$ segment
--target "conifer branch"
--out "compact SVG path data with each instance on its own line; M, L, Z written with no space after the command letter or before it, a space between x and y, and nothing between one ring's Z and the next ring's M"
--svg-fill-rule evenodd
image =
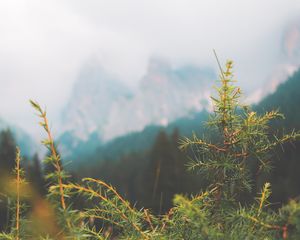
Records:
M256 223L268 229L275 230L282 230L282 227L281 226L269 224L264 222L253 216L246 215L245 217L249 219L255 223Z
M65 200L65 193L63 185L63 172L61 166L61 161L60 156L57 152L54 144L54 140L50 129L47 116L46 111L42 109L38 103L32 100L30 100L30 102L33 108L38 112L38 116L40 117L42 121L38 123L44 128L44 129L47 134L47 139L43 140L42 144L46 146L51 153L51 164L55 167L57 180L56 178L56 180L59 187L60 201L61 206L64 212L66 212L67 208ZM69 219L67 217L66 222L68 227L71 231L71 224Z
M258 217L261 213L265 204L271 193L270 188L271 187L270 183L265 183L265 184L259 198L259 206L257 215Z
M152 231L154 231L154 229L151 219L151 215L150 217L149 213L147 209L144 209L145 218L146 220L149 224L149 226L150 226Z
M39 124L43 127L46 132L48 137L47 140L43 140L43 144L50 149L53 159L53 164L56 169L58 177L58 182L60 195L60 199L61 205L63 210L66 210L66 205L65 201L62 176L62 170L60 164L60 157L57 153L54 144L53 138L49 127L48 120L46 115L46 111L42 110L42 109L38 103L32 100L30 100L30 102L33 108L37 111L39 115L38 115L42 120Z
M92 182L98 184L99 186L103 186L107 188L109 192L110 191L113 192L113 193L124 205L125 206L132 212L135 212L133 208L131 208L130 204L120 196L118 192L110 185L109 185L103 181L102 181L98 179L89 178L85 178L81 180L84 182L86 181L88 182Z
M140 227L126 216L126 215L114 201L112 201L99 191L96 191L89 186L83 186L75 184L70 183L68 184L63 184L64 188L72 190L76 190L80 193L85 193L90 198L95 198L95 197L111 206L114 210L125 222L130 223L133 228L144 238L142 239L149 239L149 237L144 233ZM106 187L115 194L116 197L121 201L123 205L133 213L136 214L136 210L135 212L129 205L112 187L103 182L99 180L91 179L88 178L84 180L86 181L90 181L101 185ZM105 218L114 224L114 221L110 221L111 219ZM111 209L109 213L112 213Z

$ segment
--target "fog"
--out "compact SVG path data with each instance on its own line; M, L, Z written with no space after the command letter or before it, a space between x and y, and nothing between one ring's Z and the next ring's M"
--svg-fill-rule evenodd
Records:
M16 124L28 131L38 132L37 121L28 103L28 99L35 99L48 109L52 122L56 121L69 96L72 86L85 62L95 57L107 71L134 88L146 70L148 61L151 57L156 56L166 59L174 66L189 64L216 67L212 49L216 49L221 60L233 59L237 68L236 73L242 85L251 90L263 84L271 73L282 53L282 40L285 27L299 17L300 0L282 0L250 1L232 0L224 1L212 0L208 1L192 0L140 0L80 1L76 0L62 1L20 1L9 0L0 2L0 117Z

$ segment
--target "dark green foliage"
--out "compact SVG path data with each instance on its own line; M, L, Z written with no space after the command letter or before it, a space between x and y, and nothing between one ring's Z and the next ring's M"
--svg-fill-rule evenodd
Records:
M36 153L33 157L33 158L27 169L28 180L32 186L37 192L39 195L43 196L47 193L46 190L46 182L44 178L44 172L42 171L40 159Z
M8 129L1 132L0 133L0 168L1 174L6 174L11 172L14 167L14 163L13 159L15 159L15 153L16 143L10 130Z
M5 181L13 170L14 168L14 161L16 154L15 155L16 144L11 132L8 128L7 130L0 132L0 189L4 189L4 187ZM11 218L10 217L9 208L9 200L6 195L7 194L1 194L0 197L0 230L8 229L8 225Z
M171 208L173 196L178 193L190 193L192 189L199 187L199 183L193 187L188 185L192 183L192 179L186 170L187 159L178 148L179 137L179 133L176 128L170 137L163 131L159 133L153 146L149 154L149 161L143 173L142 184L141 189L143 189L143 194L141 200L140 205L151 209L157 214L166 213Z

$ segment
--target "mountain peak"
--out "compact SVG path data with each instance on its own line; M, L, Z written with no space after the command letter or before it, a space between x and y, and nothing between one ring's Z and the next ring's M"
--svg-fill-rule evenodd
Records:
M215 78L213 70L199 68L191 65L176 68L172 67L167 61L158 58L154 58L149 61L148 70L142 79L138 88L135 92L131 92L122 82L114 78L104 71L102 67L96 64L90 64L86 65L79 76L77 81L74 86L70 100L63 113L63 121L64 131L73 137L78 138L82 141L87 141L91 135L97 133L98 137L101 141L107 141L119 136L132 132L142 130L147 126L151 124L164 125L179 118L201 110L208 105L205 100L209 98L212 83Z
M87 139L91 133L99 130L106 123L110 110L117 100L128 98L132 94L128 87L105 71L97 62L90 62L84 65L73 87L70 99L62 114L62 125L63 131L67 131L81 139Z

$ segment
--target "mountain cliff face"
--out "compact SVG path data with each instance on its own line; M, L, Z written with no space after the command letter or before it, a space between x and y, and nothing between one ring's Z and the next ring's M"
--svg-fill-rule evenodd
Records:
M154 124L163 126L176 119L187 115L192 112L196 112L207 107L207 100L210 94L211 86L215 77L213 71L200 69L190 66L174 69L165 62L156 59L151 61L147 73L141 81L137 92L130 98L113 106L109 116L108 123L103 130L103 139L106 141L118 136L120 136L130 132L143 130L147 125Z
M73 136L82 140L87 140L90 134L94 132L102 133L102 128L106 125L111 111L115 104L125 101L125 99L130 98L131 94L127 87L117 80L110 76L95 62L89 62L83 69L73 87L70 99L62 114L62 129L73 134Z
M179 68L173 68L166 62L159 59L151 59L147 72L141 80L137 89L133 91L119 81L108 74L96 63L91 63L84 68L74 86L70 100L62 115L62 128L64 133L61 137L60 142L64 145L75 148L84 142L88 142L91 137L98 142L105 142L119 136L136 131L140 131L150 124L165 125L174 120L209 107L208 100L212 86L216 77L213 71L209 69L201 69L194 66L186 66Z

